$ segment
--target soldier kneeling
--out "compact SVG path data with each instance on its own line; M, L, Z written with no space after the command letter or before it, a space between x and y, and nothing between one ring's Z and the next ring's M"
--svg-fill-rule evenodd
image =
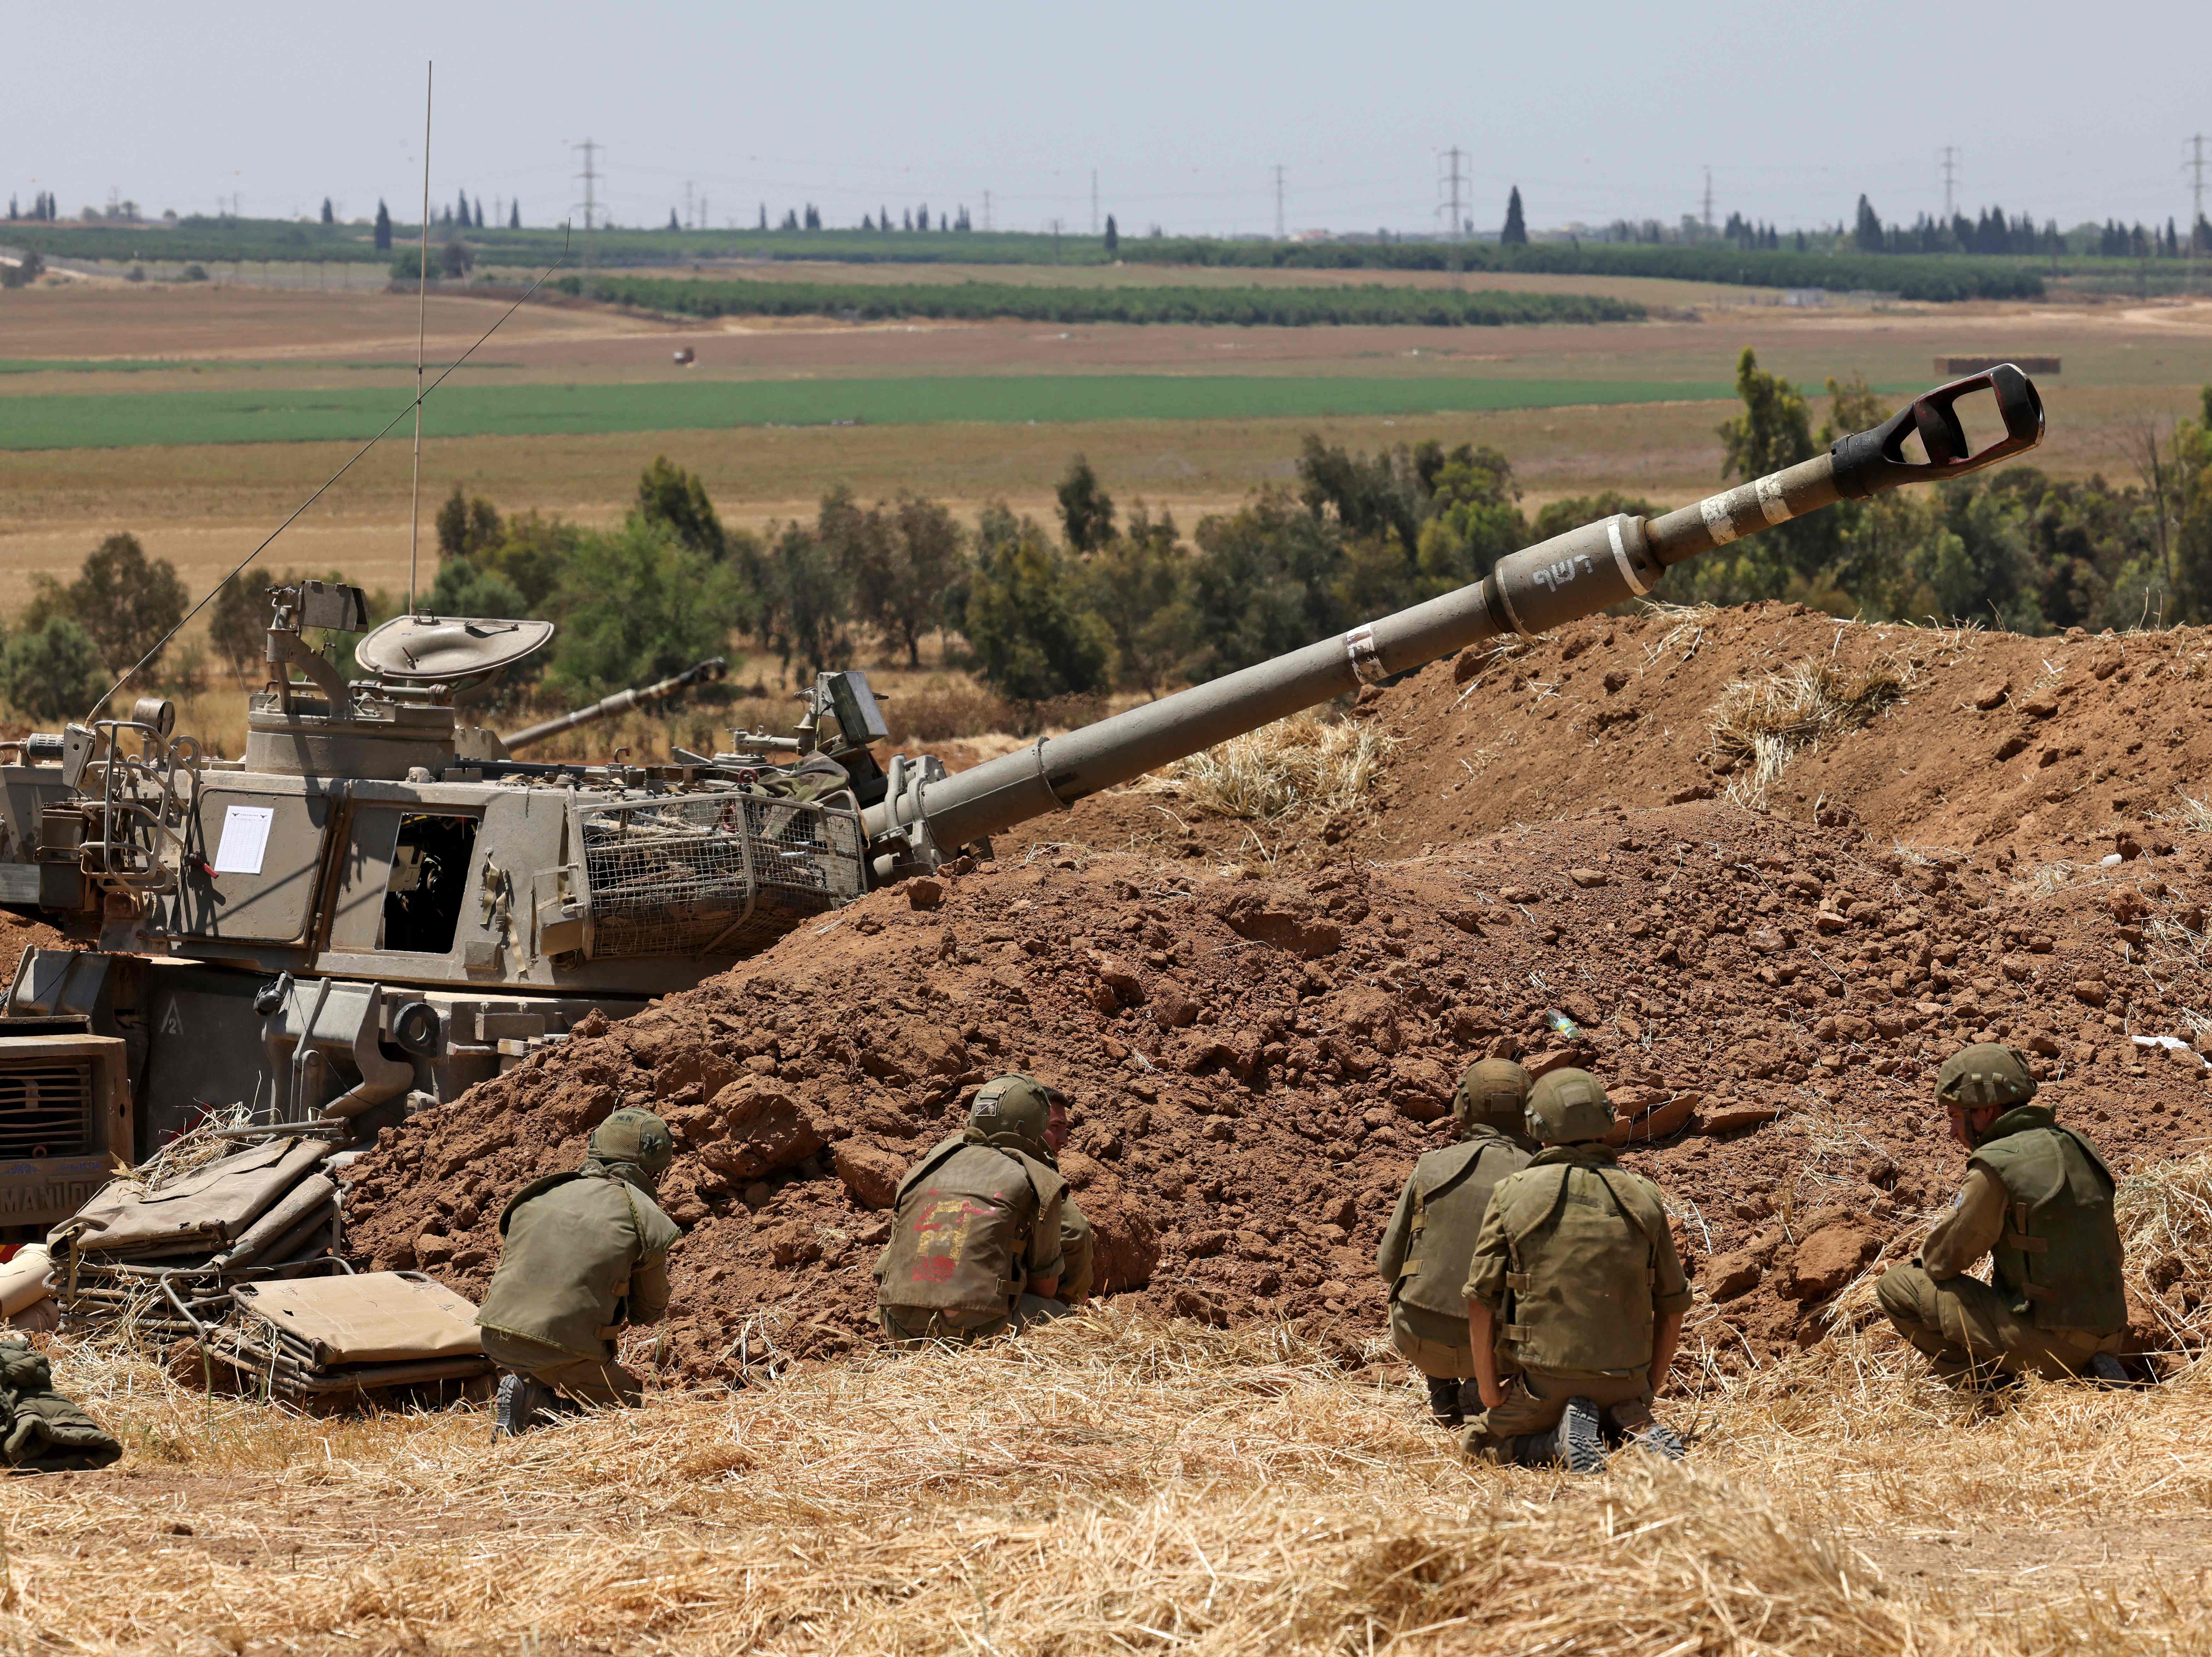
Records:
M1617 1164L1616 1153L1601 1142L1615 1117L1601 1084L1586 1071L1563 1068L1537 1080L1527 1104L1528 1132L1544 1149L1492 1193L1464 1291L1469 1307L1470 1343L1484 1411L1462 1437L1464 1450L1528 1466L1565 1464L1577 1472L1598 1472L1606 1462L1606 1431L1674 1460L1684 1454L1680 1439L1654 1421L1650 1405L1665 1380L1691 1296L1656 1186ZM1516 1374L1501 1380L1501 1346Z
M2057 1124L2052 1109L2030 1103L2038 1090L2024 1053L2000 1044L1983 1043L1966 1047L1940 1067L1936 1092L1948 1113L1953 1137L1970 1151L1968 1170L1955 1208L1930 1231L1914 1261L1887 1269L1876 1287L1877 1302L1906 1340L1930 1358L1939 1376L1969 1382L2033 1369L2049 1378L2086 1374L2114 1384L2128 1379L2117 1357L2127 1319L2121 1249L2113 1211L2114 1176L2088 1138ZM1985 1255L1994 1256L1990 1284L1966 1275Z
M1466 1414L1480 1409L1473 1381L1476 1372L1468 1339L1468 1308L1462 1290L1493 1190L1503 1179L1527 1166L1534 1146L1525 1132L1525 1103L1531 1086L1526 1070L1510 1059L1492 1059L1475 1063L1462 1076L1453 1105L1462 1141L1421 1156L1403 1190L1378 1247L1377 1266L1389 1293L1389 1325L1394 1346L1427 1378L1431 1413L1437 1424L1457 1428Z
M639 1405L641 1382L614 1360L612 1340L624 1325L652 1324L664 1315L672 1296L665 1259L681 1233L650 1194L673 1158L670 1130L653 1114L627 1108L612 1113L591 1135L586 1159L576 1171L545 1176L524 1187L501 1213L502 1255L477 1316L484 1352L503 1369L495 1425L498 1436L521 1433L562 1405Z
M940 1340L969 1344L1066 1314L1062 1281L1079 1296L1091 1287L1090 1228L1074 1205L1054 1160L1067 1129L1065 1096L1018 1073L992 1080L976 1093L965 1130L940 1142L902 1180L895 1201L891 1235L876 1267L881 1321L886 1336L902 1344Z

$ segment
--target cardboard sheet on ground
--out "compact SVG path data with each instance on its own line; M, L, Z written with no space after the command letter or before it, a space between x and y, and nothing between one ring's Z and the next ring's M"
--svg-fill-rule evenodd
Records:
M418 1272L379 1272L242 1285L234 1291L239 1307L309 1348L319 1368L481 1356L475 1303Z
M138 1193L125 1181L112 1182L52 1234L48 1241L58 1251L73 1231L79 1235L78 1249L83 1253L147 1253L173 1243L179 1251L234 1239L327 1156L331 1147L326 1140L282 1138L208 1164L148 1195Z

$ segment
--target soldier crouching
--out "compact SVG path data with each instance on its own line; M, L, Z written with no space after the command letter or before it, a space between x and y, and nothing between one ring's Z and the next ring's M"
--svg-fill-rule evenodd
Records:
M2024 1053L2000 1044L1983 1042L1955 1053L1939 1071L1936 1092L1949 1114L1953 1137L1970 1152L1969 1168L1955 1208L1929 1232L1918 1257L1886 1271L1875 1287L1877 1303L1907 1341L1929 1357L1939 1377L1970 1383L2033 1370L2050 1379L2085 1374L2112 1384L2127 1380L2117 1357L2127 1319L2122 1253L2113 1210L2114 1178L2098 1149L2086 1136L2057 1125L2053 1110L2031 1103L2038 1090ZM1985 1254L1994 1258L1990 1283L1966 1275Z
M1378 1247L1377 1268L1389 1291L1389 1328L1395 1348L1426 1377L1431 1415L1439 1426L1458 1427L1466 1413L1479 1410L1464 1284L1493 1189L1506 1176L1527 1166L1534 1144L1526 1136L1524 1111L1530 1084L1526 1070L1510 1059L1482 1059L1464 1072L1454 1100L1454 1115L1462 1133L1460 1143L1422 1155L1404 1188Z
M1026 1076L1009 1074L986 1084L973 1099L965 1131L940 1142L902 1179L895 1200L891 1235L876 1267L880 1319L886 1336L898 1344L939 1341L969 1344L1067 1313L1061 1289L1078 1300L1091 1289L1091 1232L1058 1170L1054 1158L1067 1133L1065 1096Z
M650 1112L626 1108L612 1113L591 1135L586 1159L577 1170L535 1180L508 1204L499 1222L503 1253L477 1317L483 1350L503 1371L494 1429L498 1436L524 1432L568 1402L570 1405L635 1405L641 1400L641 1382L614 1360L612 1339L625 1325L651 1324L665 1314L671 1296L665 1256L682 1234L650 1194L672 1159L672 1142L666 1124Z
M1528 1131L1543 1150L1492 1192L1464 1291L1469 1309L1470 1343L1484 1413L1468 1425L1462 1445L1469 1453L1527 1466L1565 1465L1577 1472L1598 1472L1605 1465L1607 1433L1674 1460L1684 1454L1680 1439L1654 1421L1650 1406L1665 1379L1692 1297L1656 1186L1617 1164L1616 1153L1601 1142L1615 1119L1602 1086L1586 1071L1565 1068L1541 1077L1529 1094ZM1501 1347L1516 1374L1501 1376Z

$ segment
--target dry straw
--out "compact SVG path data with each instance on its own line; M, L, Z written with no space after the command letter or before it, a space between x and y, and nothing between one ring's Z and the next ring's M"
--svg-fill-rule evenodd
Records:
M1167 774L1182 786L1193 805L1222 816L1271 822L1295 816L1319 818L1358 807L1369 796L1378 777L1382 760L1398 740L1369 724L1301 713L1176 762Z
M59 1372L130 1447L120 1472L12 1487L0 1645L30 1651L1084 1653L1332 1653L1972 1654L2202 1648L2188 1566L2047 1545L2039 1533L2194 1520L2212 1497L2203 1374L2145 1398L2036 1384L1995 1406L1946 1393L1881 1338L1854 1332L1781 1368L1708 1383L1705 1399L1663 1406L1704 1429L1686 1469L1626 1455L1600 1480L1468 1464L1422 1417L1422 1399L1395 1363L1348 1374L1285 1329L1224 1332L1106 1311L990 1348L801 1365L773 1387L673 1396L495 1446L481 1411L320 1420L185 1390L131 1354L62 1348ZM1997 1578L1915 1570L1936 1537L2018 1538L2064 1569L2002 1577L2001 1615L1987 1615Z
M1911 681L1910 667L1885 658L1852 667L1832 658L1802 659L1759 677L1730 683L1713 714L1711 747L1717 759L1743 772L1729 786L1729 798L1753 810L1765 809L1769 794L1799 752L1871 722L1883 708L1904 698Z

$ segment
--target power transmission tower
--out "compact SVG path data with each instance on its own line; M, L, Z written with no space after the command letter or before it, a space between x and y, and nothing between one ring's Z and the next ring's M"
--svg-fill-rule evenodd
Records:
M1705 228L1709 234L1714 232L1712 171L1709 165L1704 167L1704 187L1702 201L1702 222Z
M586 240L583 261L587 265L592 263L593 234L596 225L596 186L601 176L595 169L596 155L600 147L592 140L587 139L580 144L571 145L572 149L580 149L584 156L584 167L580 175L585 188L583 208L585 221Z
M2199 225L2204 222L2204 204L2205 136L2200 133L2191 137L2192 158L2185 166L2192 174L2192 211L2188 239L2189 259L2187 282L2190 291L2194 292L2196 284L2195 270Z
M1463 235L1466 220L1464 191L1468 180L1461 165L1467 154L1455 146L1445 153L1439 185L1446 195L1446 202L1437 209L1441 214L1449 213L1449 231L1452 239L1456 240Z
M1094 167L1091 173L1091 228L1092 235L1096 237L1100 231L1098 204L1097 172Z
M694 207L694 182L687 179L684 185L684 225L687 229L693 229L697 228Z
M1944 185L1944 203L1943 215L1947 226L1955 215L1955 184L1958 151L1956 146L1945 146L1939 152L1941 170Z
M983 210L983 228L986 233L992 231L992 192L986 189L982 191Z
M1286 240L1286 225L1285 209L1285 167L1281 163L1273 166L1275 203L1275 237L1279 240Z

